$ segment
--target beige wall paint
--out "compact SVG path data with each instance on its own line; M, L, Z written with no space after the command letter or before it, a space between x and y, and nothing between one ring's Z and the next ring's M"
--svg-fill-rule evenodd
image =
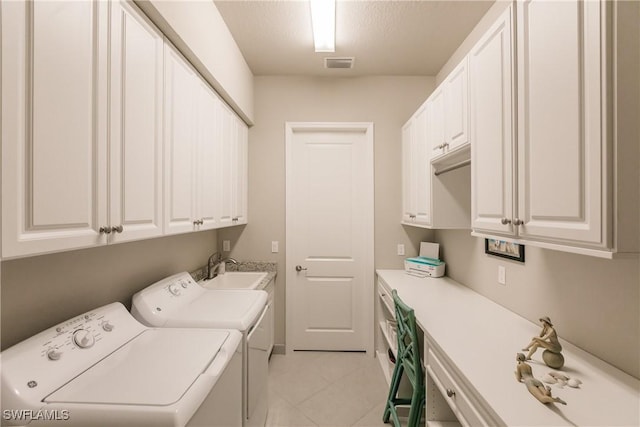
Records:
M471 236L468 230L438 230L436 234L447 268L447 275L514 312L536 323L541 316L550 316L561 337L636 377L640 377L640 265L637 257L609 260L525 246L525 264L484 254L484 239ZM497 283L498 265L506 267L506 287ZM523 336L523 348L529 338Z
M198 70L212 86L223 98L247 123L252 124L254 119L253 94L253 75L223 19L213 1L143 0L135 0L135 2L166 36Z
M134 293L158 280L181 271L192 271L204 265L210 253L214 251L217 243L217 231L213 230L67 252L1 262L1 348L6 348L60 322L105 304L120 301L130 308L131 298Z
M377 77L343 78L269 77L255 77L255 111L256 125L249 130L249 225L219 231L219 240L230 239L232 244L231 255L239 260L277 261L278 265L275 300L276 314L276 344L284 344L285 340L285 162L285 121L353 121L374 123L375 189L375 268L402 268L403 257L396 256L396 243L406 244L407 256L416 254L419 242L430 237L431 231L400 226L401 210L401 169L400 128L433 90L435 80L431 77ZM271 244L274 240L279 241L280 250L278 254L271 254Z

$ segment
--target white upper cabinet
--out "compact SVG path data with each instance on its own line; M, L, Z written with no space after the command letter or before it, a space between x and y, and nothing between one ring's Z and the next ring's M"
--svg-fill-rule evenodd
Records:
M233 169L234 173L233 205L232 218L232 224L237 225L242 224L246 224L248 220L248 129L247 125L243 122L234 114L236 131L236 139L231 141L234 143Z
M468 74L467 59L465 58L449 75L445 80L445 118L446 140L447 146L445 152L452 151L469 142L468 127Z
M472 142L472 222L474 235L512 239L518 242L552 249L610 258L616 251L633 252L638 250L636 241L621 248L617 223L631 215L625 205L628 198L637 200L638 195L623 193L616 185L617 169L626 167L627 159L612 155L632 142L617 139L612 133L614 112L619 108L619 101L612 96L610 70L616 69L621 76L628 68L625 62L612 63L607 37L620 31L609 14L612 8L606 1L572 1L554 2L529 0L515 3L517 34L513 35L513 13L511 5L472 50L469 56L470 72L470 135ZM635 114L625 109L624 114Z
M427 136L428 124L428 112L427 103L424 103L403 127L402 132L403 185L403 215L402 222L411 225L427 226L431 224L431 189L430 180L431 166L429 162L429 149Z
M162 205L162 153L163 48L163 37L141 13L137 12L131 4L123 1L112 2L111 26L110 84L110 123L109 166L110 170L109 219L108 224L113 228L109 238L113 242L161 236L163 232Z
M106 72L107 46L107 2L19 2L2 3L2 183L3 257L8 258L34 253L44 253L99 244L107 239L98 230L107 225L106 198L106 127L107 77Z
M476 230L482 229L489 232L512 233L515 215L514 186L515 181L514 148L515 138L514 131L513 74L512 23L512 7L510 6L499 18L472 49L469 55L469 80L470 122L472 185L472 227Z
M247 223L248 144L248 127L227 107L223 105L221 109L222 123L222 144L220 192L220 202L221 208L219 221L222 226L233 226Z
M223 104L205 82L200 80L198 94L198 135L197 140L198 146L196 164L197 177L196 181L197 191L195 216L199 231L220 227L220 193L221 147L222 139L219 130L221 126L220 119L220 110Z
M607 144L602 124L606 119L605 113L606 107L602 92L606 84L602 71L601 58L605 58L603 26L604 21L603 4L598 1L566 1L560 2L525 1L517 3L518 53L518 217L513 220L521 223L517 233L524 238L579 243L605 248L610 244L604 232L603 209L603 186L605 179L603 157Z
M165 213L165 233L170 234L194 231L199 223L195 216L196 198L196 170L195 165L198 133L196 125L197 121L196 108L198 97L198 82L195 72L174 48L166 43L165 52L165 159L164 163L165 189L164 193Z
M430 115L429 144L433 152L432 160L436 160L448 154L468 147L469 138L468 121L469 108L468 103L468 77L467 56L461 63L449 74L428 99L430 106Z

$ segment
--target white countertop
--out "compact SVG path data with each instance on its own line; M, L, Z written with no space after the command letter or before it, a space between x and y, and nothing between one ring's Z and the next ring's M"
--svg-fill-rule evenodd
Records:
M553 395L562 398L568 405L544 405L531 396L524 385L515 380L516 354L540 333L541 326L527 320L468 288L448 278L419 278L408 275L402 270L378 270L377 275L392 289L396 289L401 299L414 309L417 321L427 337L438 346L475 390L507 426L562 426L566 425L603 426L640 426L640 381L569 343L561 339L565 364L560 371L572 378L579 378L584 383L577 389L551 385ZM541 361L542 349L538 349L530 362L535 377L539 379L552 370ZM561 337L563 331L560 325L558 332Z

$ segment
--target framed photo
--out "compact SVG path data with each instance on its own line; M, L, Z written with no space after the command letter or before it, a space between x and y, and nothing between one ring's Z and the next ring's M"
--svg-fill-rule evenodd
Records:
M525 258L525 246L523 245L496 239L485 239L485 253L491 255L497 256L521 262L524 262Z

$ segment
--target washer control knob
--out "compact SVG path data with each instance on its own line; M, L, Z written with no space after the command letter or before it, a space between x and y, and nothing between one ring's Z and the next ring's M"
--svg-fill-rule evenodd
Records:
M61 352L56 349L52 349L48 351L47 354L48 359L52 361L56 361L60 359L62 355L62 352Z
M176 296L179 296L181 293L180 287L179 286L175 284L172 284L168 286L168 289L170 293Z
M95 339L92 334L88 331L83 329L77 329L73 334L73 342L80 348L84 349L92 347L95 343Z
M102 329L107 332L111 332L114 328L114 327L109 321L105 321L102 325Z
M183 288L187 288L189 284L187 281L181 281L180 283L182 287Z

